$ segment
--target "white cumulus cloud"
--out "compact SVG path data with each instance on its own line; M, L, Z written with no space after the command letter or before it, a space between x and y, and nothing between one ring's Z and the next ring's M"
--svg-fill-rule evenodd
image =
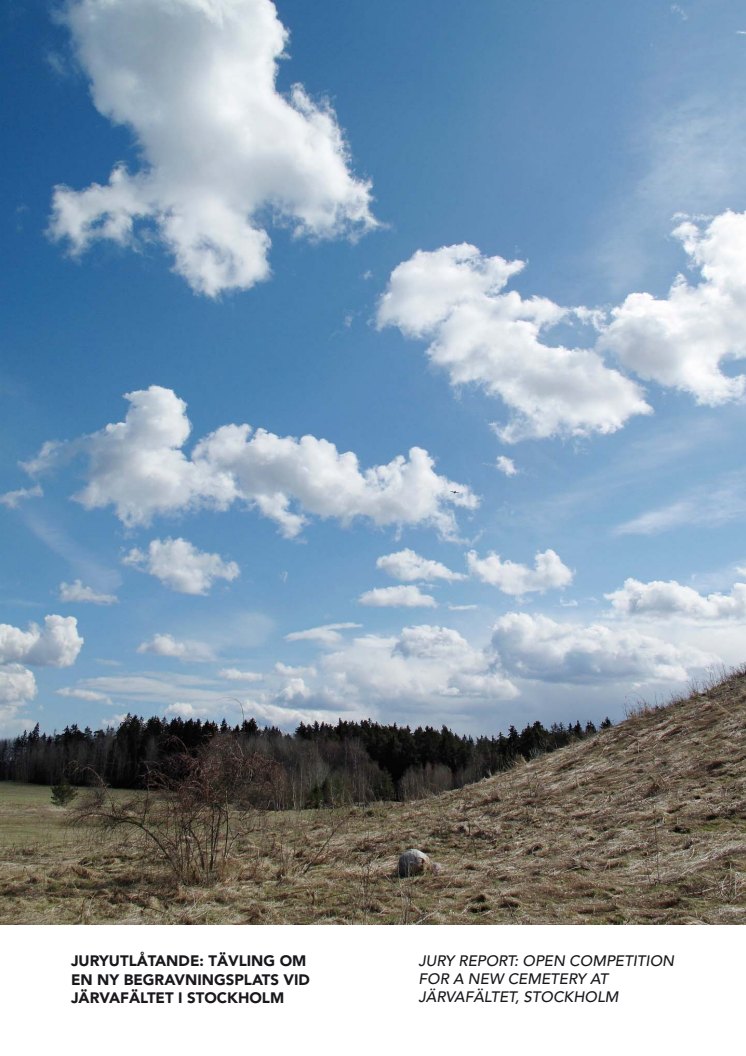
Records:
M599 338L599 349L613 353L623 365L645 379L692 394L700 404L714 406L743 397L746 387L745 375L729 376L721 370L723 363L746 357L746 214L728 211L716 217L703 229L692 221L681 223L673 233L682 242L692 268L700 270L701 282L691 285L682 273L678 275L666 298L658 299L647 293L633 293L611 312L612 321Z
M690 645L677 645L632 629L595 624L559 623L546 616L514 612L501 617L495 624L492 643L507 671L515 676L549 682L598 684L630 681L685 681L690 670L708 666L719 658Z
M269 276L267 220L291 229L294 235L331 239L374 228L369 183L353 176L347 144L330 104L313 100L298 83L286 95L277 91L276 76L288 35L271 0L70 0L61 17L70 31L77 58L88 79L94 106L112 123L129 128L137 144L140 166L132 173L122 162L114 166L108 182L77 190L61 185L55 188L50 229L53 238L66 240L76 256L100 238L133 248L157 238L173 258L175 271L197 292L214 297L224 290L248 288Z
M338 631L361 628L361 624L349 622L324 625L297 632L292 632L284 636L286 641L312 641L327 645L332 645L341 642L344 638Z
M34 699L37 693L37 688L34 675L20 664L13 663L0 666L0 704L9 709L20 706L28 701Z
M81 603L101 605L107 606L117 604L119 599L114 595L99 593L92 588L84 585L80 579L76 579L71 585L63 581L59 586L59 599L66 603Z
M81 453L89 458L85 487L73 497L87 509L114 507L118 517L127 527L148 526L154 517L202 507L225 510L238 500L276 521L285 537L298 536L311 515L339 520L344 527L359 517L379 526L430 525L446 537L456 538L457 527L452 507L475 510L480 501L469 489L435 473L433 459L422 448L412 447L407 458L399 455L390 462L361 471L354 452L340 453L332 442L311 436L283 437L245 425L225 425L197 443L189 457L182 449L192 431L184 402L170 389L153 386L126 395L131 405L124 422L107 425L103 430L68 443L48 442L24 467L32 474L48 471Z
M585 436L594 433L611 433L622 427L631 415L651 413L639 386L616 370L609 368L596 350L546 345L543 334L571 314L550 300L535 296L524 300L516 291L502 292L510 279L524 268L524 262L484 256L472 245L460 244L428 252L420 250L395 268L378 306L377 321L379 328L396 325L406 337L430 340L427 352L432 364L447 370L452 385L478 384L490 394L501 398L511 413L510 422L496 431L504 442L561 435Z
M399 635L388 637L368 635L355 639L336 652L326 655L320 663L325 699L345 701L368 714L372 708L406 704L440 710L457 711L465 706L477 707L515 698L519 692L501 669L498 658L490 648L484 650L473 647L457 631L439 626L422 625L403 628Z
M78 634L76 618L56 615L46 615L43 629L35 623L30 623L27 632L8 624L0 624L0 664L16 663L20 662L34 666L68 667L74 664L85 640Z
M56 615L46 615L43 629L35 623L30 623L26 632L10 624L0 624L0 728L10 729L18 711L37 696L37 687L34 674L22 665L55 667L59 668L71 666L76 660L85 640L77 632L77 622L75 618Z
M302 677L293 677L288 679L284 686L277 693L275 699L286 704L299 704L307 700L310 695L310 691Z
M419 252L395 268L378 306L378 327L397 326L405 336L430 341L427 353L433 364L447 370L452 385L477 384L504 401L512 416L507 425L493 427L502 440L615 432L633 415L652 413L638 384L607 364L608 355L641 379L692 394L698 403L713 406L745 397L746 375L731 376L722 367L746 356L746 213L727 211L706 222L686 219L672 233L682 243L691 270L699 271L699 281L693 283L679 273L665 298L634 291L610 311L560 307L544 297L523 298L516 292L503 292L507 282L524 268L523 262L483 256L476 247L466 244ZM598 333L593 347L570 349L544 342L545 333L562 321L590 323Z
M6 729L10 730L18 711L34 699L37 694L37 686L33 673L20 664L14 663L0 665L0 730Z
M173 658L189 662L203 662L214 660L214 654L212 649L207 643L193 640L179 640L168 634L156 633L151 640L140 644L136 651L141 654L148 653L160 656Z
M155 539L150 542L147 553L137 548L131 550L123 557L123 563L149 573L175 592L194 595L206 595L216 579L233 580L241 574L236 561L225 562L219 554L200 551L192 544L183 538L173 539L169 537L165 540Z
M177 702L167 706L164 713L167 718L178 717L187 719L195 717L200 714L200 710L196 708L191 704L187 702ZM203 715L206 709L202 710Z
M486 558L480 559L474 550L466 554L469 571L483 582L496 587L506 594L520 596L532 592L544 593L547 589L560 589L572 583L574 572L565 565L555 551L550 549L537 553L533 570L523 564L501 559L499 555L491 552Z
M434 596L422 593L418 586L406 585L381 588L376 588L363 593L358 599L359 604L374 607L423 607L434 608L438 606Z
M465 575L452 571L446 566L439 562L422 557L409 548L379 557L376 562L376 567L384 571L390 576L403 582L443 580L451 582L466 579Z
M705 596L693 588L680 584L676 581L653 581L645 583L629 577L620 589L603 596L612 603L612 613L616 616L670 617L681 616L697 620L746 619L746 583L736 583L729 594L715 593Z

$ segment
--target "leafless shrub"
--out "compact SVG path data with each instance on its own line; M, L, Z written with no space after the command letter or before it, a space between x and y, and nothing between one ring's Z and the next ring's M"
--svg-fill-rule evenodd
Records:
M253 812L252 801L259 786L272 776L266 773L266 759L246 754L235 738L216 738L194 756L183 748L169 755L167 763L148 772L143 792L115 796L97 774L89 772L92 788L71 811L70 823L76 825L93 823L108 833L132 832L160 860L168 864L179 882L193 884L208 883L224 875L237 842L250 833Z

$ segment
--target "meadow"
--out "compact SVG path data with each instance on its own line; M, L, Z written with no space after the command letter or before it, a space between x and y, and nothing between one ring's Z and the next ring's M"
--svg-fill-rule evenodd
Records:
M0 923L5 924L695 924L746 924L746 676L742 674L660 708L643 707L616 726L586 740L457 790L411 802L301 811L255 811L222 876L210 885L181 884L138 838L65 823L70 810L53 807L48 787L0 782ZM408 847L419 847L441 866L440 871L405 879L397 878L397 856Z

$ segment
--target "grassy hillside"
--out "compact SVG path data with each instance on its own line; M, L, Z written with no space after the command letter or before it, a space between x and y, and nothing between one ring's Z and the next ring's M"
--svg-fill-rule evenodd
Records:
M158 863L146 862L137 846L104 844L96 834L63 827L64 812L51 806L48 788L0 784L0 923L240 924L244 923L491 924L746 923L746 675L741 674L703 693L656 710L646 710L591 739L463 789L421 801L333 811L257 814L252 832L227 879L210 888L177 887ZM398 853L418 846L444 867L440 873L399 881L394 874Z

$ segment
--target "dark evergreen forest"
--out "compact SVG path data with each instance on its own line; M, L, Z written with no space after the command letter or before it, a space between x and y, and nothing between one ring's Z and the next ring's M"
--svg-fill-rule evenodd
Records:
M208 720L152 717L147 720L130 714L117 728L81 729L74 724L47 736L38 727L13 739L0 740L0 779L50 785L66 780L73 784L88 784L96 774L114 788L142 788L151 774L181 752L196 755L217 738L237 738L246 757L252 759L256 778L253 786L256 805L268 809L296 809L395 799L407 800L463 786L512 766L517 761L550 752L597 733L594 723L554 724L547 729L539 720L519 731L511 725L507 735L471 737L459 735L446 728L382 725L371 720L300 724L292 735L273 727L260 728L253 718L233 727ZM607 718L601 728L612 724Z

